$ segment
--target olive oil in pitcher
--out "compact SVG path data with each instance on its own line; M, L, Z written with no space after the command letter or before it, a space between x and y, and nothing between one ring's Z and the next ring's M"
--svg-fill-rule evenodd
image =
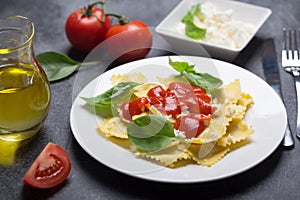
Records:
M0 139L9 140L13 141L14 140L20 141L29 138L37 133L40 129L48 113L50 104L50 88L49 83L45 74L34 58L32 47L32 43L34 31L32 23L26 18L17 16L8 18L0 20L0 26L7 23L14 23L13 25L18 27L14 29L5 29L0 27L0 42L4 41L7 43L2 43L0 44ZM18 44L14 47L10 46L9 39L8 37L15 37L10 41L13 41L13 45ZM27 22L23 24L29 26L25 31L21 26L25 20ZM12 32L9 34L6 32ZM1 46L3 44L7 46Z

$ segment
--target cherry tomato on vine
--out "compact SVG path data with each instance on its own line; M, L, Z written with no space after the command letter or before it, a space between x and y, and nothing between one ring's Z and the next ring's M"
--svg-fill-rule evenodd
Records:
M149 28L144 22L137 20L128 21L126 18L122 17L119 21L119 24L114 25L110 27L105 36L105 45L109 55L114 59L116 59L121 62L126 62L135 60L143 58L148 54L151 48L152 44L152 34Z
M108 15L104 17L104 10L94 6L99 2L96 3L92 4L87 7L81 8L77 10L70 14L66 21L65 28L66 33L67 37L74 48L83 52L89 52L105 39L105 35L111 25L111 21Z
M31 165L27 171L23 178L23 182L28 185L37 188L50 188L55 186L63 182L68 176L71 170L71 161L68 155L64 149L58 145L52 143L48 143L48 144L38 156Z

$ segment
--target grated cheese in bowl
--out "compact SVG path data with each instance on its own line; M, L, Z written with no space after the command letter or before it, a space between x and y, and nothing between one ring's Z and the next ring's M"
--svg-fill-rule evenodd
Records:
M227 47L227 48L238 49L242 47L250 38L253 33L254 29L253 25L248 23L233 19L233 9L222 10L218 10L215 5L209 2L201 3L201 16L194 16L194 24L198 27L206 29L205 37L201 40L205 42Z

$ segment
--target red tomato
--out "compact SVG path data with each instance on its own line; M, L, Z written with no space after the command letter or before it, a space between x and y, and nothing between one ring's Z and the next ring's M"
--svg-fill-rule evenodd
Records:
M150 97L164 97L166 95L166 91L160 86L155 86L157 87L152 88L147 92L147 96Z
M180 114L181 110L180 105L178 100L173 92L169 90L165 90L160 86L156 86L148 91L147 96L148 96L150 105L152 105L156 107L160 112L167 115L171 115L174 117L175 117Z
M193 91L197 94L206 94L206 93L205 89L199 87L193 86L192 85Z
M114 59L116 59L121 62L126 62L135 60L143 58L148 54L151 48L152 44L152 34L150 30L147 25L143 22L138 20L134 20L124 24L117 24L112 26L107 32L105 36L106 42L105 40L105 45L109 55Z
M145 106L148 102L147 98L143 97L136 99L130 102L126 102L121 105L120 107L122 114L123 117L128 120L131 121L133 116L138 115L145 111L146 111L146 106Z
M212 108L211 104L207 103L201 99L198 99L199 110L201 114L203 114L208 115L213 113L213 106Z
M188 95L188 97L195 96L193 88L190 84L181 82L173 82L169 84L168 89L175 93L176 97L180 99L182 98L186 98Z
M163 97L148 97L148 99L149 103L146 106L149 110L150 106L153 106L159 111L163 114L166 114L164 107L165 105L165 98Z
M205 90L199 87L193 86L190 85L185 83L179 82L173 82L169 85L168 89L174 92L177 98L179 99L181 106L187 106L189 111L193 113L203 114L208 115L208 114L212 114L213 110L211 104L211 97L207 95Z
M196 93L196 96L197 98L202 100L207 103L211 103L211 97L206 94L202 94Z
M121 104L120 109L121 116L125 119L129 120L130 121L132 120L132 116L129 110L129 102L125 102Z
M23 178L23 182L28 185L33 187L40 188L50 188L55 186L63 182L68 176L71 170L71 161L68 155L65 150L61 147L57 145L52 143L48 143L48 144L38 156L29 168Z
M65 25L66 35L73 47L83 52L89 52L105 39L105 35L111 25L111 20L107 15L105 18L105 22L100 21L103 17L103 10L97 7L89 6L84 8L79 9L70 14L67 20Z
M206 127L205 122L209 122L210 121L210 117L204 115L194 114L187 114L189 115L180 116L176 121L174 125L174 127L177 131L178 130L185 132L185 134L186 138L190 139L191 138L195 138L199 136L205 129Z
M181 109L180 104L177 98L176 97L173 93L168 93L165 98L165 104L164 109L167 115L172 115L172 117L175 117L181 113Z

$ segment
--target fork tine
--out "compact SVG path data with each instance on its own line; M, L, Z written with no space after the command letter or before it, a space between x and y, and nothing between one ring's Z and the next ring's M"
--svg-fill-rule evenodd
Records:
M297 41L298 41L297 37L298 33L297 35L297 30L291 30L291 34L292 38L291 41L292 39L292 47L291 49L293 54L293 58L294 60L298 60L298 50L297 52L298 47L296 46L298 46Z
M288 52L287 54L288 48L288 42L287 29L285 28L283 28L283 36L282 51L282 59L284 66L285 64L288 59Z
M287 48L288 52L288 59L293 59L293 41L292 30L288 30L288 41L289 39L288 46L288 50Z
M299 30L286 30L286 28L284 28L283 31L283 39L284 37L283 45L283 49L287 51L287 59L292 60L298 60L299 58L298 50L298 46Z
M287 38L286 33L287 35L286 30L287 32L286 28L283 28L283 39L282 48L283 50L287 50Z
M294 59L298 60L299 58L298 44L299 40L298 41L299 37L299 28L298 30L294 30L295 32L295 44L294 55Z
M288 37L289 41L288 46L289 44L288 49L289 50L293 49L292 48L292 31L290 30L288 30Z
M298 32L297 30L293 30L293 47L292 51L293 49L294 59L297 60L298 60Z
M300 29L289 29L283 28L283 42L282 47L283 45L282 54L282 64L286 71L292 72L293 71L298 74L300 73L300 54L299 50L300 34ZM291 70L296 67L297 67L297 70Z

